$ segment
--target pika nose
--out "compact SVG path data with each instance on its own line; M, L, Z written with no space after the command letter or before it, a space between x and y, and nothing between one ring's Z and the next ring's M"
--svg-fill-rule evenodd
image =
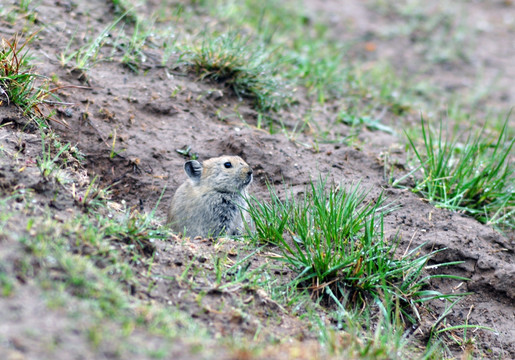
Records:
M253 172L252 168L249 167L248 174L249 176L253 174Z

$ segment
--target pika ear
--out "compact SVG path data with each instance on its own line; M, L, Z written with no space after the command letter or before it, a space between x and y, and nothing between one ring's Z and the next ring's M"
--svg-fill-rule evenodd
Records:
M200 180L201 176L203 167L202 167L201 163L195 160L189 160L191 161L187 161L184 165L184 169L186 173L189 177L191 179L197 184Z

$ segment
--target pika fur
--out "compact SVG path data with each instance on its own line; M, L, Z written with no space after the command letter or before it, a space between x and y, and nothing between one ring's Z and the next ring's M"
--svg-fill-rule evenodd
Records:
M201 163L194 160L185 162L184 169L189 179L178 188L172 200L168 213L167 222L175 232L183 232L188 236L212 236L216 237L223 233L230 235L237 235L243 227L240 208L245 208L246 203L244 197L247 193L247 189L253 178L253 172L251 168L244 160L237 156L222 156L209 159Z

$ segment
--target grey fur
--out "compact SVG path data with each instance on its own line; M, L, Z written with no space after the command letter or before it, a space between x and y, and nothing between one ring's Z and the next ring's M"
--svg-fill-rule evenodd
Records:
M172 200L168 213L167 221L175 232L181 232L190 237L201 236L205 237L210 236L216 237L224 233L235 235L239 233L243 226L240 208L245 208L246 203L243 197L247 195L247 188L252 180L252 169L239 156L224 156L208 159L202 164L195 160L186 162L183 168L190 179L178 188ZM230 163L230 168L224 165Z
M192 161L187 161L184 165L184 169L186 173L194 183L198 183L200 180L202 172L202 166L199 162L195 160L190 160Z

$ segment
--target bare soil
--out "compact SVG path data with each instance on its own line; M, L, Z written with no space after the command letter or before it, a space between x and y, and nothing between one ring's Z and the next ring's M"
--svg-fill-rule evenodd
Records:
M165 188L164 196L157 207L157 217L164 220L166 208L175 190L186 178L181 168L186 158L175 150L190 147L200 160L224 154L240 155L254 169L255 179L250 191L258 197L266 197L266 182L291 185L295 192L301 192L311 179L328 176L331 180L347 183L360 181L373 197L384 191L390 201L398 203L401 208L385 217L386 234L391 237L398 232L401 238L399 252L423 244L424 251L446 248L432 262L459 261L464 263L446 269L446 273L471 278L466 282L443 280L431 285L441 292L472 292L455 307L448 320L452 324L476 324L493 328L496 332L476 330L478 354L486 358L515 358L515 239L500 234L491 228L463 215L436 208L413 193L388 187L379 153L386 147L394 147L403 142L401 138L364 129L360 136L367 141L358 148L322 143L317 151L299 144L312 142L309 135L299 134L295 143L280 134L271 134L255 128L257 116L250 103L240 100L220 84L201 82L192 74L163 67L157 50L148 48L144 71L137 74L118 62L99 62L85 74L62 67L56 59L69 43L71 33L84 34L92 28L99 31L113 21L112 8L101 1L78 2L43 0L36 3L37 24L42 29L31 45L38 73L49 76L56 73L61 84L87 87L62 89L58 94L62 100L74 105L57 110L56 118L68 126L52 123L52 127L63 139L77 146L86 156L84 168L90 178L98 174L101 185L112 187L112 201L151 211ZM230 257L246 245L235 241L183 240L174 238L156 244L158 251L151 272L161 279L153 286L148 286L149 277L141 276L141 286L135 289L135 297L190 312L193 321L203 322L216 335L239 335L252 339L259 327L261 337L296 339L263 355L272 358L324 356L311 330L287 309L268 298L266 292L228 288L220 292L209 282L193 286L175 280L191 261L209 271L211 253L224 252ZM379 32L397 20L373 11L358 1L339 2L307 0L306 7L330 20L336 36L373 41L379 44L373 54L363 52L370 62L387 57L397 68L442 83L450 93L461 86L473 86L478 67L484 67L486 83L502 72L500 82L505 89L490 101L507 109L515 104L515 63L509 61L515 54L514 26L496 20L515 14L511 1L467 2L468 22L486 21L489 26L477 36L472 61L438 66L419 73L417 63L422 61L407 38L402 41L385 39ZM12 298L0 298L0 349L12 359L61 358L123 358L123 354L108 348L97 354L80 335L85 328L58 310L44 308L42 292L25 278ZM32 189L41 209L48 205L62 216L72 216L79 209L69 194L55 197L55 185L44 183L35 164L41 148L40 135L21 131L24 115L5 103L0 109L0 147L19 155L15 163L9 156L0 156L0 191L6 195L16 188ZM207 357L178 342L169 346L177 356ZM266 263L289 276L293 275L260 252L251 263L251 268ZM8 263L17 246L0 238L0 259ZM209 354L221 358L244 358L253 354L235 354L214 345ZM22 21L13 25L0 19L0 32L5 36L21 31ZM435 302L427 322L434 321L444 310L444 303ZM137 334L134 341L161 342L145 334ZM243 116L244 124L232 111L236 106ZM422 324L418 336L425 336ZM115 136L115 156L111 150ZM72 40L80 44L82 36Z

